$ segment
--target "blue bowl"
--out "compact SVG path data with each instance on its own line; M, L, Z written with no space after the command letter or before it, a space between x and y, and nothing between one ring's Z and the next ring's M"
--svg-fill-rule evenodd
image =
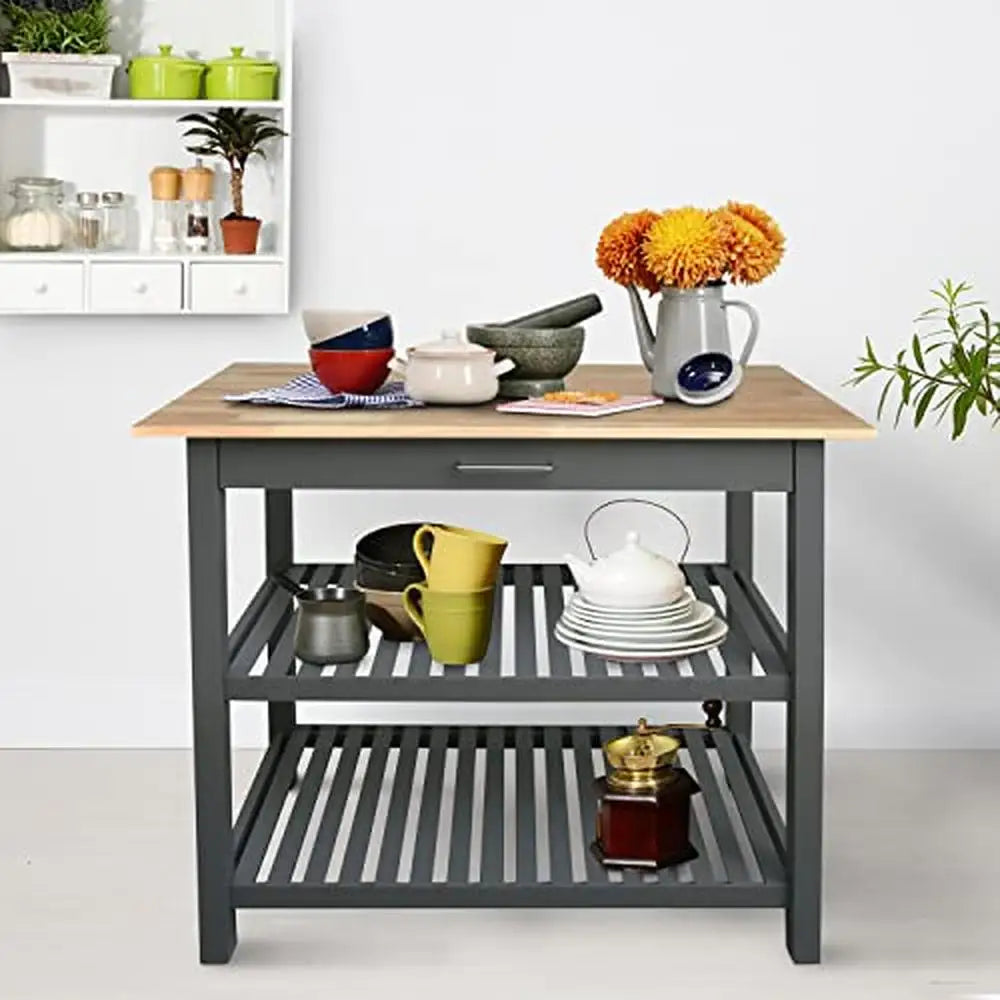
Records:
M359 312L304 310L302 316L307 336L313 350L330 351L378 350L393 347L394 335L391 317L385 312Z
M678 386L692 394L716 392L733 375L734 365L732 359L721 353L710 352L697 356L686 363L679 369L677 377Z

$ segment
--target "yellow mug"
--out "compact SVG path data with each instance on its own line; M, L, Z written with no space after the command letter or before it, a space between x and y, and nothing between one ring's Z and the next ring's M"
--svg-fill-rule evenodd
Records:
M504 539L470 529L452 526L424 525L415 532L413 543L415 553L424 571L427 583L433 591L470 592L494 587L501 560L509 543ZM430 542L430 556L426 553Z
M404 609L425 637L431 657L439 663L447 665L466 665L480 662L485 657L491 637L493 613L494 589L490 588L463 593L436 591L420 583L409 584L403 594Z

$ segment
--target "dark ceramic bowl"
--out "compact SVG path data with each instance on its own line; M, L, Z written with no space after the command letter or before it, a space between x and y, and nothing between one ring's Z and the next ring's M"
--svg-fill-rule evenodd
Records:
M576 366L582 355L585 339L585 330L581 327L552 330L482 326L468 326L467 331L469 341L496 351L497 360L512 359L517 368L500 379L527 381L562 379Z
M381 387L388 377L389 363L395 354L392 348L355 351L327 351L311 349L309 353L313 370L322 384L333 393L348 393L369 394Z
M394 335L391 317L387 313L375 312L352 312L313 310L304 310L302 316L307 336L313 349L336 351L371 350L390 348L394 343Z
M425 522L387 525L367 534L357 541L355 555L356 581L359 586L369 590L398 592L404 590L409 584L423 581L424 573L413 549L413 538L416 532Z
M681 388L692 394L713 393L732 377L734 370L734 361L724 353L710 352L695 357L682 365L677 374L677 382Z

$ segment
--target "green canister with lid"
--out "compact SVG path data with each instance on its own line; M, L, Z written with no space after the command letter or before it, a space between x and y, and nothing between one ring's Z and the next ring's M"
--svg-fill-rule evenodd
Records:
M159 55L137 56L131 61L127 70L130 83L130 95L133 99L166 100L193 100L201 97L201 86L206 67L204 63L194 59L173 55L171 45L159 45Z
M230 57L209 61L206 79L206 97L210 100L229 100L266 101L276 99L279 70L278 64L272 61L255 59L244 55L244 47L232 47Z

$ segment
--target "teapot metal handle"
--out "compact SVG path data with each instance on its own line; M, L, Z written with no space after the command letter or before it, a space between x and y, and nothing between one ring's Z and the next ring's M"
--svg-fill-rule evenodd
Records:
M584 525L583 534L591 559L597 558L590 536L589 531L592 521L597 514L612 506L629 503L639 504L655 508L670 515L682 528L685 538L685 545L677 562L683 562L687 557L691 543L691 536L688 527L684 521L675 511L664 505L647 499L631 498L621 498L608 501L595 508L588 517Z

